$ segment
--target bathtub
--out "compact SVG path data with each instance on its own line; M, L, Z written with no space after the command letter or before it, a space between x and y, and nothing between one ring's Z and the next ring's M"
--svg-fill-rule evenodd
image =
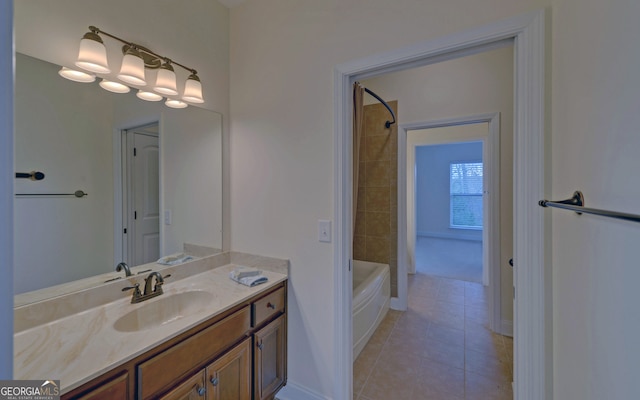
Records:
M375 331L386 314L389 308L390 298L390 274L388 264L383 264L363 261L353 260L353 298L352 302L353 306L353 359L355 360Z

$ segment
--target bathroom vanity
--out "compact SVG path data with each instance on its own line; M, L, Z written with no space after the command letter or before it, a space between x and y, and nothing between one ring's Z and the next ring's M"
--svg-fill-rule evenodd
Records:
M278 390L286 383L287 329L287 274L263 269L268 282L252 288L237 284L227 277L234 265L221 256L212 256L225 265L191 275L178 267L171 269L171 277L165 280L165 294L138 304L130 304L130 296L43 324L31 327L16 333L15 359L16 379L60 379L64 399L209 399L258 400L273 399ZM111 286L117 290L129 281ZM17 317L29 317L26 312ZM56 309L66 308L58 303Z
M64 399L78 398L87 399L152 399L185 399L189 398L255 400L270 399L286 380L286 283L281 283L273 291L256 296L227 312L214 317L179 336L112 370L63 396Z

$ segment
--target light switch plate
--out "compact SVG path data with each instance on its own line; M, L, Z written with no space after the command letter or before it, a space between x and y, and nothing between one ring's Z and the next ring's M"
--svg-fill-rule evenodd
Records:
M331 221L327 220L318 220L318 240L321 242L331 242Z

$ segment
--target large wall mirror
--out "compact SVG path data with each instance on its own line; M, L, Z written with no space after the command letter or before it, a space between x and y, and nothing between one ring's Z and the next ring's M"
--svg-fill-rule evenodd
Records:
M42 297L37 292L61 294L43 289L55 286L72 290L79 287L68 283L88 280L100 285L102 274L113 273L117 264L125 260L131 267L168 255L184 252L186 244L218 250L222 248L222 117L219 113L191 106L184 109L169 109L162 103L147 102L136 98L134 90L126 94L114 94L100 88L97 81L89 84L69 81L57 75L60 66L41 59L32 52L21 54L20 40L16 40L15 117L15 172L42 171L46 177L42 180L16 179L14 209L14 289L17 305ZM155 219L155 231L151 228L137 244L131 238L132 222ZM16 20L16 36L20 35L26 14ZM137 149L138 173L133 172L135 162L128 150ZM82 197L71 195L79 189L89 195ZM138 205L134 200L134 193L143 200ZM46 40L46 35L39 35L39 40Z

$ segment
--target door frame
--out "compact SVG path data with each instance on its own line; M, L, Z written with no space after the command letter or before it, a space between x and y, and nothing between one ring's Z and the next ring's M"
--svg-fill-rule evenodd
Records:
M128 226L128 232L122 235L123 245L123 257L130 266L137 265L135 260L136 256L136 235L138 234L136 224L136 218L134 218L136 196L135 195L135 171L133 150L135 147L135 135L144 135L156 138L159 149L159 134L139 131L147 127L155 125L159 127L159 122L151 124L124 130L122 131L123 139L123 173L122 177L123 181L123 222L124 226ZM159 214L158 219L158 231L160 236L161 218ZM160 158L158 161L158 176L160 169ZM159 237L159 244L163 241ZM157 196L160 197L160 192Z
M10 380L13 376L13 307L14 303L13 274L14 263L13 250L13 233L14 171L14 63L15 57L13 45L14 41L13 28L13 0L0 2L0 87L4 90L0 90L0 220L4 222L0 226L0 269L3 277L0 281L0 319L4 321L0 330L0 379Z
M334 256L334 398L345 399L353 397L352 308L352 274L350 269L352 226L352 132L351 90L353 82L387 73L430 64L487 50L506 40L514 40L514 259L518 268L514 271L514 285L518 297L514 301L514 398L520 400L547 398L552 378L551 336L548 324L550 317L545 312L550 300L545 298L545 242L543 236L545 229L544 216L536 201L544 197L545 73L545 9L493 23L489 25L338 65L334 70L334 217L336 226ZM406 262L406 251L398 251L398 266Z
M127 149L129 145L127 132L157 124L159 128L158 136L160 149L159 165L160 181L160 210L163 210L162 181L162 161L161 122L159 117L152 117L142 120L137 123L128 123L124 126L115 128L113 132L113 168L114 218L114 260L117 264L122 261L127 262L129 256L127 250L129 238L128 234L124 234L124 229L127 225L128 214L131 209L132 205L127 203L129 196L129 180L127 176L128 170L127 164L131 162L131 157L128 156ZM160 235L160 253L163 254L163 224L159 221Z
M414 178L413 193L409 194L407 182L412 178L408 175L409 166L409 152L415 153L416 144L409 147L408 138L409 131L484 123L488 124L487 135L475 138L461 137L442 141L438 140L438 144L442 144L483 141L483 162L486 167L483 194L483 209L485 214L483 220L483 270L488 268L488 276L490 320L490 329L501 334L513 335L511 330L506 330L502 323L501 308L500 225L500 112L403 124L398 126L398 249L407 249L407 255L415 252L415 242L411 244L408 226L409 214L415 220L416 213L415 194L416 187ZM398 265L398 297L391 300L402 310L406 309L408 296L407 273L415 273L415 260L408 257L404 263ZM415 167L415 155L412 166Z

